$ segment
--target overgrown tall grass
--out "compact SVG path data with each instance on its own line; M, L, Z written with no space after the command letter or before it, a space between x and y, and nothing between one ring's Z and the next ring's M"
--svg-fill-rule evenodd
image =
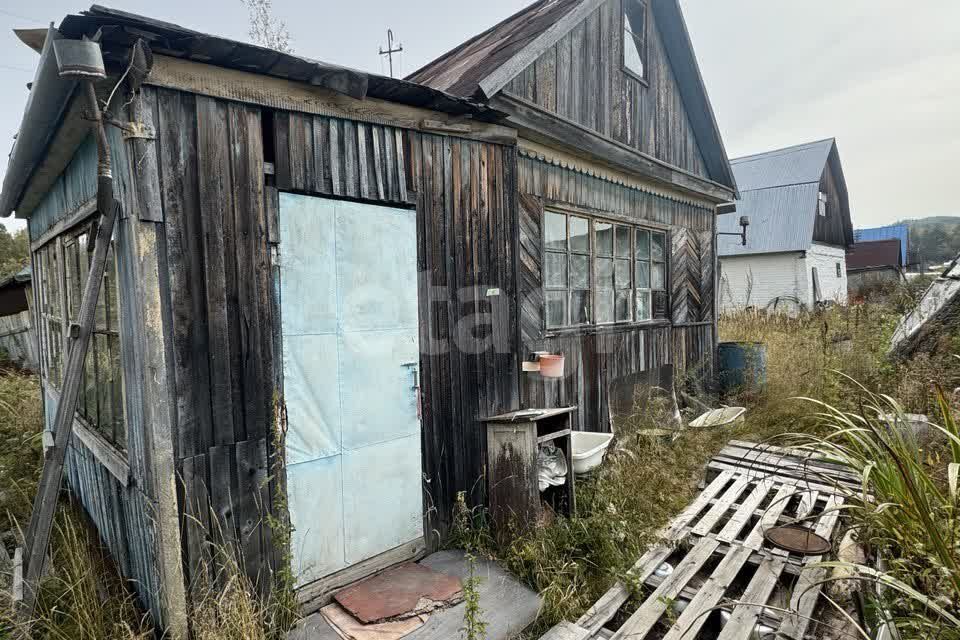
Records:
M954 640L960 639L960 428L945 393L937 389L938 424L912 425L902 406L892 397L874 393L844 377L845 387L857 400L858 410L847 411L818 400L808 400L825 435L796 434L784 437L787 444L819 453L856 471L864 479L861 492L848 492L847 514L875 566L846 566L874 588L866 590L879 622L894 621L903 637Z
M42 581L34 620L30 624L30 637L58 640L138 640L155 637L155 626L139 605L130 586L121 577L81 507L64 499L56 512L47 575ZM39 378L0 361L0 543L5 554L12 556L14 549L22 544L21 531L27 526L43 463L40 391ZM201 640L280 640L297 616L287 581L280 579L268 598L262 598L233 555L223 548L210 548L217 568L214 579L193 592L194 599L190 619L194 639ZM11 566L0 557L0 640L6 640L21 621L11 616ZM271 523L278 538L283 541L281 523ZM288 572L281 572L283 578L289 578Z

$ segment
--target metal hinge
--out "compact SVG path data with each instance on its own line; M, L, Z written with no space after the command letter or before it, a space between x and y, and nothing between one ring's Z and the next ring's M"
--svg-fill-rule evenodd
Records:
M139 122L127 122L122 128L122 136L124 140L133 139L145 139L152 140L156 138L155 130L152 126Z

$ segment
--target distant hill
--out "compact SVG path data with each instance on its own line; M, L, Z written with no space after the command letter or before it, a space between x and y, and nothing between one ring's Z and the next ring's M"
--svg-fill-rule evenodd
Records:
M926 218L910 219L906 219L899 222L896 224L906 224L911 228L921 228L932 225L940 224L944 224L949 226L960 225L960 216L931 216Z
M951 259L960 253L960 216L932 216L930 217L901 221L909 227L909 248L908 263L925 267L929 265L938 264Z

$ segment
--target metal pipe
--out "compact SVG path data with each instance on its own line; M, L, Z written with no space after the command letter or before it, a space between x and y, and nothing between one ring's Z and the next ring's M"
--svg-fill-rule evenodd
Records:
M89 105L92 111L91 116L94 123L93 127L98 149L97 187L97 207L100 214L104 215L112 209L114 203L112 173L110 149L102 112L100 108L93 81L88 80L83 82Z

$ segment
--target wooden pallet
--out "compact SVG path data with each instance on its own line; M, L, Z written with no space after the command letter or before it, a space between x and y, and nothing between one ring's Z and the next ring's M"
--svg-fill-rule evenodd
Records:
M821 593L817 585L825 576L825 570L815 566L823 557L802 557L771 546L762 535L770 526L800 522L828 540L834 536L847 491L860 482L845 470L825 462L802 459L783 449L762 451L750 443L733 442L707 466L714 471L712 479L690 505L661 532L663 542L650 549L632 568L633 579L645 586L644 599L617 629L607 628L624 617L620 610L630 597L628 586L618 582L574 624L565 622L551 630L543 640L641 640L646 637L690 640L704 636L729 640L750 638L758 624L776 630L781 638L802 639L807 632ZM669 576L659 577L655 572L666 561L675 569ZM813 468L814 483L800 476L800 469ZM730 618L722 624L721 607ZM686 603L682 611L675 605L680 602Z

